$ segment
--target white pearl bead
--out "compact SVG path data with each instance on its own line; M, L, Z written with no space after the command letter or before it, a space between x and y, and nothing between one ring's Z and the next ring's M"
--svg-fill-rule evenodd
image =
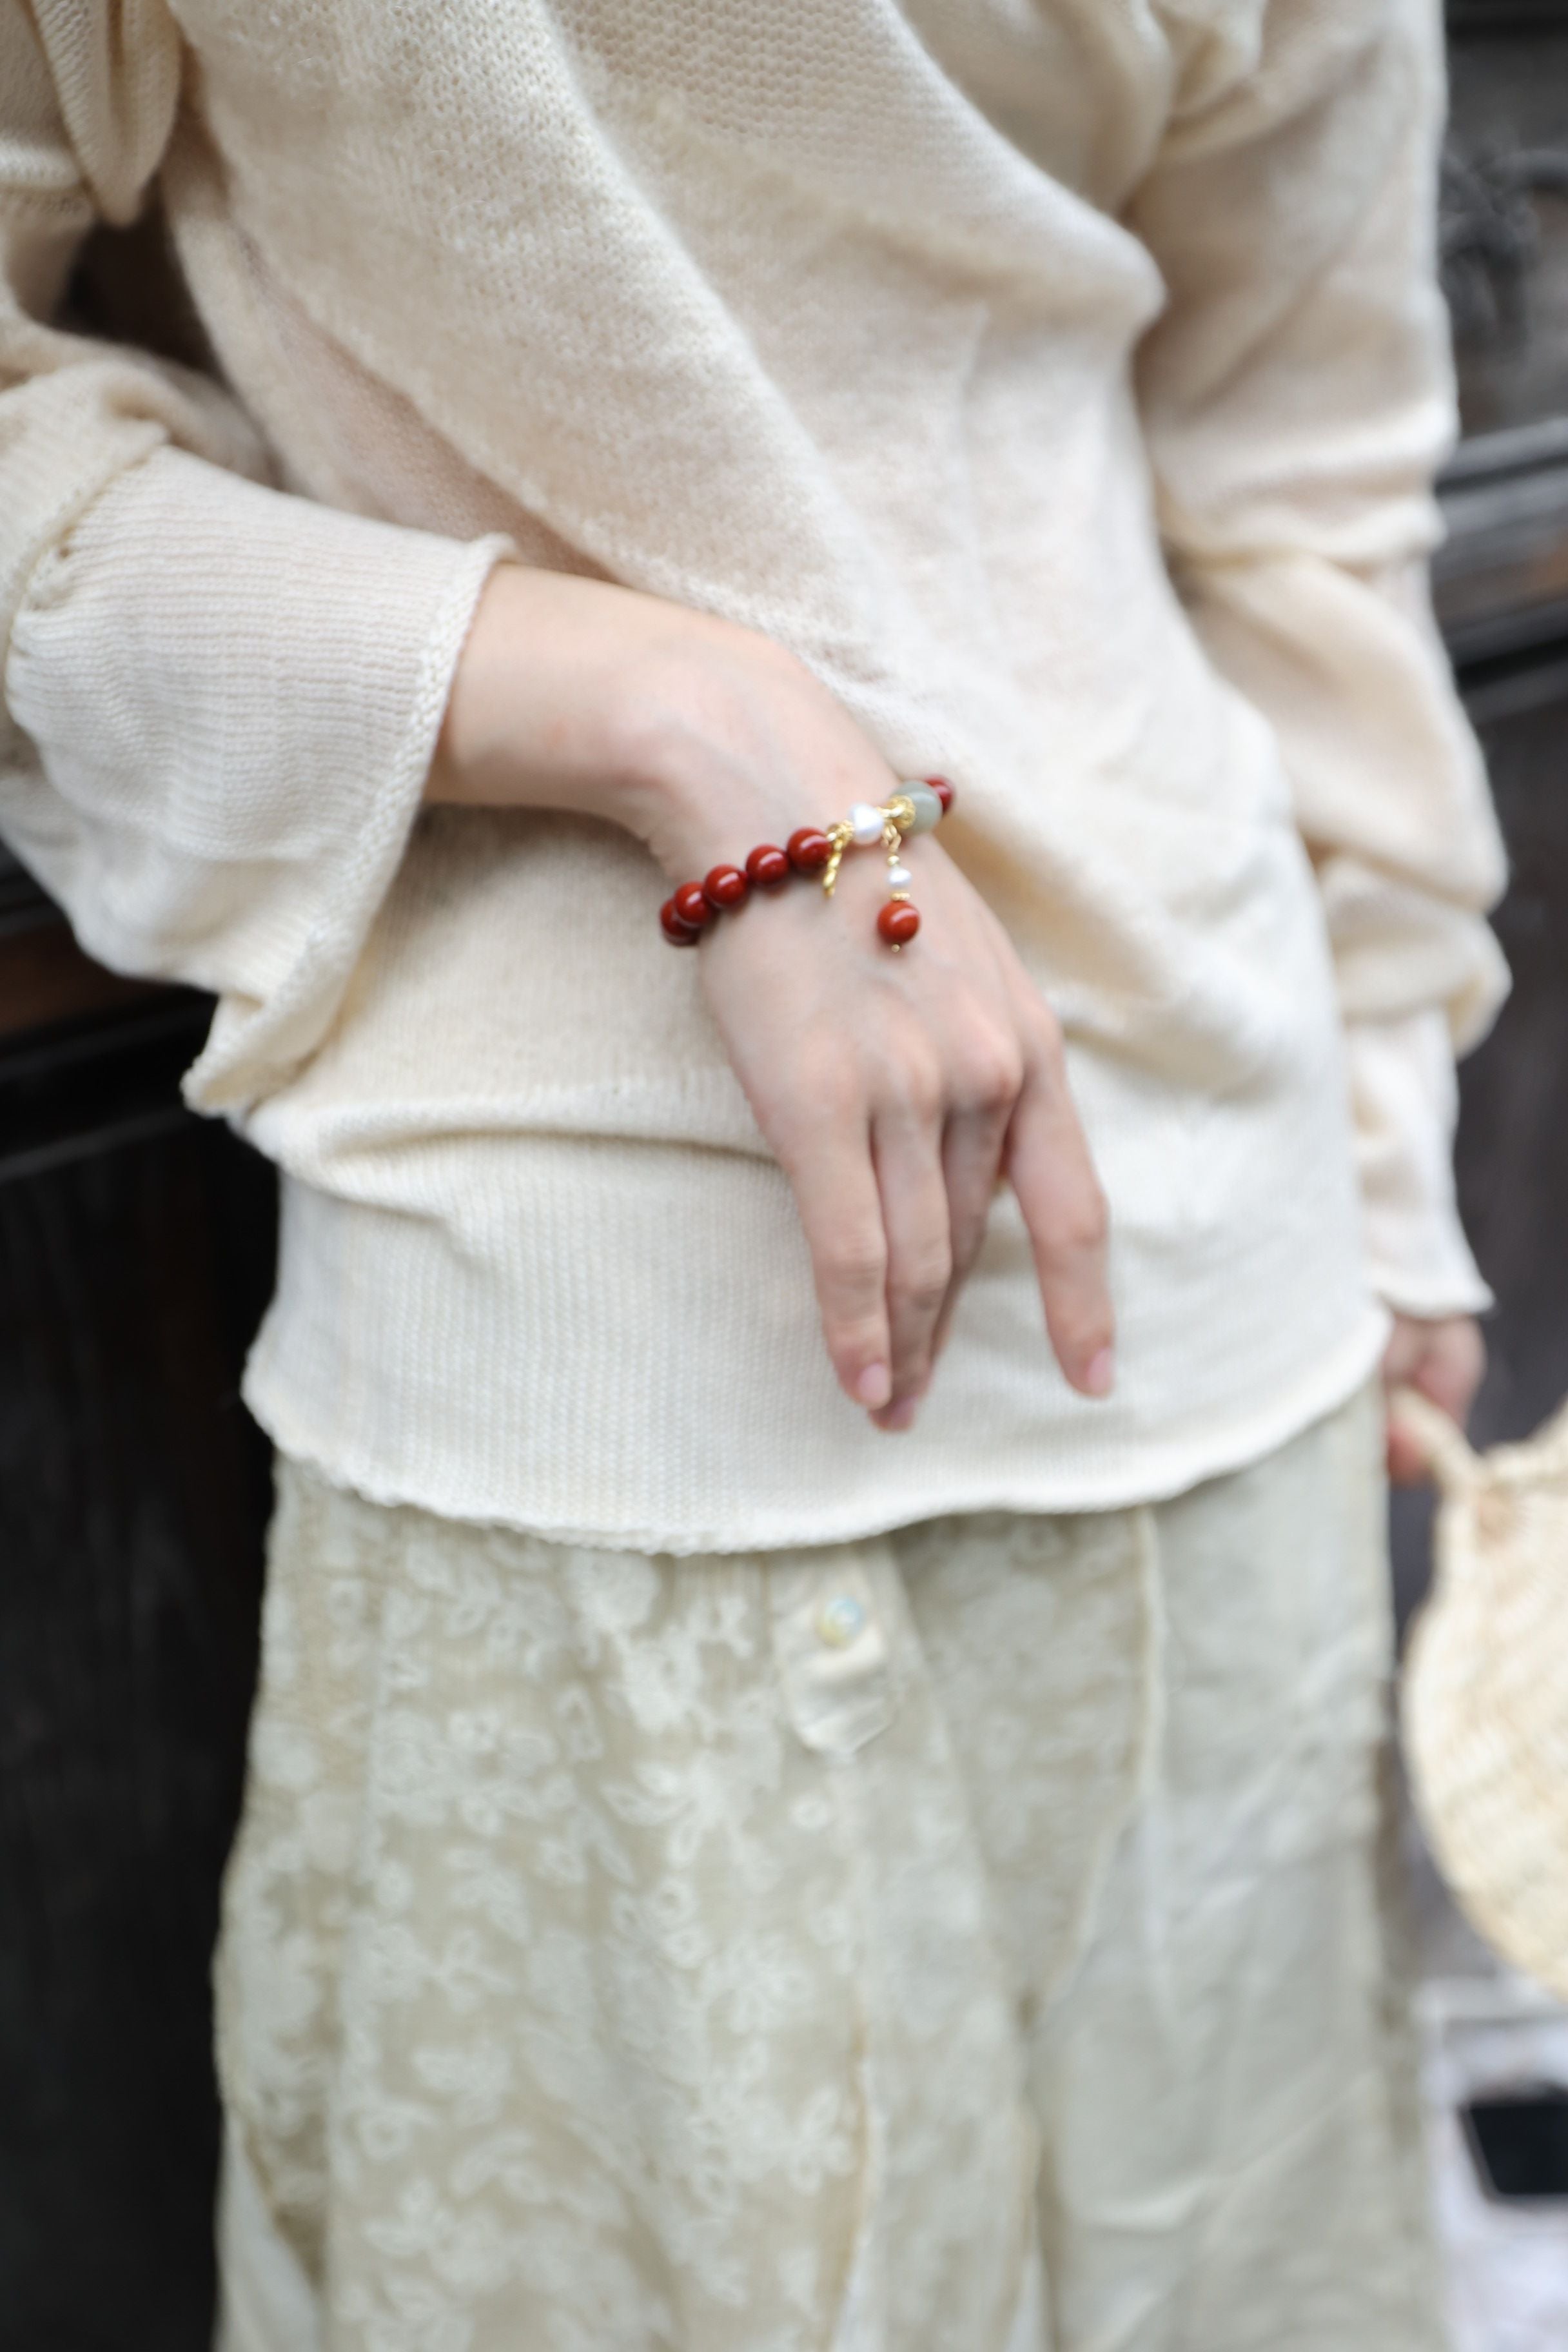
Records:
M886 821L880 809L872 804L861 802L853 804L848 813L848 821L854 842L859 845L871 845L881 840Z
M889 866L887 879L890 890L906 889L911 886L912 876L909 868L901 863L896 863Z

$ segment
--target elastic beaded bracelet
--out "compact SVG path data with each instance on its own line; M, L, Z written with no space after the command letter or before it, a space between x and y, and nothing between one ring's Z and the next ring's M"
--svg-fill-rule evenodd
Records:
M843 857L851 846L882 846L888 857L889 902L879 910L876 928L894 953L915 938L921 919L909 895L912 877L902 857L904 837L932 830L952 807L956 793L946 778L933 777L901 784L899 792L884 803L855 803L845 819L825 829L803 826L791 835L784 850L765 843L750 851L743 867L726 864L714 866L702 881L682 884L659 909L664 937L676 946L693 946L719 914L743 907L752 889L776 890L794 875L820 880L826 897L833 896Z

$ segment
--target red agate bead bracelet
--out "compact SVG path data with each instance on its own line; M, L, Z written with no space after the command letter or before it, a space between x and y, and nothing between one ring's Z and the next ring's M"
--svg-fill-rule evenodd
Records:
M752 849L742 867L728 864L716 865L701 882L682 883L659 909L663 935L675 946L693 946L720 913L740 909L754 888L775 890L794 876L820 879L826 897L832 897L843 856L850 846L881 846L887 855L889 897L876 919L879 934L895 953L915 938L921 917L910 897L910 874L901 860L905 837L932 829L953 805L954 786L942 776L905 783L884 803L856 803L845 819L826 828L801 827L792 834L784 849L767 843Z

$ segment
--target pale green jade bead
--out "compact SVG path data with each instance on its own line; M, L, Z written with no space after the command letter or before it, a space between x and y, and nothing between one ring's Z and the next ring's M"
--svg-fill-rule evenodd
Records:
M902 796L910 801L914 810L913 821L908 831L912 835L921 835L932 830L942 817L942 805L936 793L923 782L915 782L901 784L900 790Z

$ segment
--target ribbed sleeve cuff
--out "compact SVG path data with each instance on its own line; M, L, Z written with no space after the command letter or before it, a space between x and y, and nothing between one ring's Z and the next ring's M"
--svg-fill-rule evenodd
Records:
M484 580L510 544L500 536L466 543L352 515L268 489L167 446L116 481L35 572L14 629L5 684L12 714L37 747L47 790L6 813L17 846L64 902L86 946L114 967L187 981L220 995L219 1013L187 1089L201 1108L240 1111L275 1088L317 1047L329 1028L416 816L458 656Z
M1453 1056L1445 1013L1435 1009L1395 1019L1348 1023L1347 1036L1369 1275L1374 1291L1392 1309L1424 1319L1486 1310L1494 1301L1468 1247L1457 1208L1451 1155L1457 1101Z

